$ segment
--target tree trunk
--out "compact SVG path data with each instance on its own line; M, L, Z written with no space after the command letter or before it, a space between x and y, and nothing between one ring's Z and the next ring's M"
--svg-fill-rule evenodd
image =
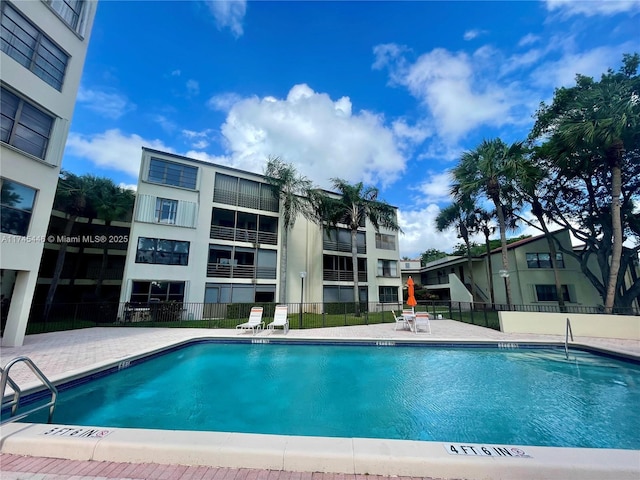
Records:
M360 317L359 287L359 278L357 250L357 230L351 229L351 245L353 266L354 284L354 292L355 312L355 316Z
M477 295L477 290L474 278L473 271L472 262L472 258L468 233L466 226L461 225L460 231L467 249L467 264L469 272L471 284L472 294L472 304L476 301ZM465 278L461 279L464 285Z
M620 262L622 251L622 235L620 198L621 192L621 170L619 164L617 163L611 167L612 181L612 195L611 210L612 224L613 240L609 274L605 304L605 311L612 314L615 298L618 273L620 266Z
M499 222L501 245L502 261L503 269L509 272L509 267L507 251L506 232L506 224L504 216L504 212L499 200L494 200L494 204L495 204ZM510 310L512 302L510 279L508 275L504 280L505 286L507 304Z
M102 285L104 281L105 276L108 263L108 243L106 240L103 247L103 252L101 261L101 265L94 293L96 300L100 300L101 294ZM109 233L110 221L105 221L105 233L104 235L108 241Z
M68 243L64 240L60 245L60 246L52 280L49 288L45 302L45 306L43 314L43 318L44 322L47 322L49 317L54 298L60 279L64 264ZM71 236L71 233L75 222L78 216L76 215L71 215L67 221L63 235L66 239Z
M282 244L280 250L280 289L279 298L281 303L287 303L288 301L286 292L287 288L286 273L287 275L287 250L288 234L289 232L287 227L283 225L282 234Z
M74 273L70 279L69 287L73 287L75 284L75 282L80 274L80 271L83 265L84 256L85 250L84 241L79 246L79 250L77 255L77 259L75 263ZM88 220L87 225L92 225L93 219L91 216Z
M538 220L546 238L549 247L551 264L553 269L555 286L557 294L559 310L562 312L566 312L566 307L561 285L557 263L557 251L554 239L547 226L542 213L542 207L537 198L534 198L532 204L532 211Z
M487 268L488 282L490 291L491 307L493 310L495 303L495 296L493 280L493 274L491 256L490 238L490 233L488 229L484 229L485 238L485 242L487 257L487 262L488 266Z

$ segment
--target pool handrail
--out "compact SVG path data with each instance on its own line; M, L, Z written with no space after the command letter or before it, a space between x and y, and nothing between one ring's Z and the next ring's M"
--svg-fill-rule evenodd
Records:
M568 350L568 341L569 335L570 335L572 343L574 340L570 320L567 316L565 332L565 353L567 361L569 359Z
M7 419L0 421L0 425L16 421L45 408L49 408L48 423L52 423L58 392L57 388L52 384L44 374L29 357L24 356L20 356L9 361L4 368L0 368L1 374L0 386L2 393L2 403L1 410L11 407L11 414ZM22 392L18 385L13 381L9 375L10 368L14 365L23 361L47 388L51 393L51 400L45 404L39 406L16 415L18 409ZM13 399L5 401L5 396L7 384L9 384L13 390Z

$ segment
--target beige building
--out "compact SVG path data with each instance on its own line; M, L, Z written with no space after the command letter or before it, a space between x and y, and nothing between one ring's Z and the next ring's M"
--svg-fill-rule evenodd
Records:
M2 344L6 346L22 345L37 279L43 247L50 216L64 149L75 104L92 26L98 2L79 0L45 0L41 1L3 1L1 5L1 85L2 121L0 143L1 221L0 254L3 329Z
M350 233L345 227L326 235L319 226L299 216L288 238L288 245L282 245L282 224L279 200L264 176L227 167L154 150L143 148L136 200L120 302L143 306L151 302L177 302L185 306L182 314L191 318L207 317L203 304L256 303L292 303L353 302L353 270ZM376 230L368 224L358 232L358 255L360 300L372 303L397 302L402 295L397 232ZM286 298L280 292L280 262L285 248L287 249Z
M545 236L541 235L514 242L507 246L509 272L502 271L502 256L499 248L492 251L490 256L484 255L472 258L473 278L476 288L476 298L472 297L471 276L466 257L456 256L446 257L430 263L418 270L414 268L403 270L402 274L405 284L409 274L418 283L441 299L462 302L491 303L490 277L493 283L495 304L503 305L507 303L505 284L505 273L507 274L511 287L511 305L531 306L543 311L546 306L553 307L557 306L557 296L548 243ZM579 311L581 307L597 307L603 304L602 298L598 292L582 271L578 261L570 255L562 253L558 248L557 258L560 283L567 306L572 307ZM571 239L567 229L554 232L555 237L565 249L572 249ZM628 286L640 275L640 269L637 264L631 266L626 278ZM588 265L593 272L599 272L599 268L594 258ZM632 307L639 308L638 299Z

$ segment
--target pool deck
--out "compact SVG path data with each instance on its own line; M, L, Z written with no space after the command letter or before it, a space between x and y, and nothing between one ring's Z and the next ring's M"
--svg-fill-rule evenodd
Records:
M430 479L440 478L475 479L610 479L640 478L640 451L623 450L522 447L532 457L503 459L474 456L461 457L447 454L442 443L361 439L336 439L199 432L150 431L133 429L110 429L108 437L96 438L42 437L51 425L13 424L2 426L0 445L0 471L2 480L39 479L68 480L113 478L126 479L186 479L214 478L218 480L361 480L375 480L388 476ZM431 320L431 334L394 330L395 324L384 324L289 331L285 336L281 330L260 332L255 337L248 332L224 329L134 328L105 327L26 336L23 347L3 347L0 352L1 366L16 356L28 356L53 383L178 343L199 338L265 338L387 340L436 342L489 341L507 344L532 342L564 343L564 335L507 334L489 329L450 320ZM574 336L574 343L640 358L640 341ZM13 379L24 389L37 385L31 372L21 363L11 369Z

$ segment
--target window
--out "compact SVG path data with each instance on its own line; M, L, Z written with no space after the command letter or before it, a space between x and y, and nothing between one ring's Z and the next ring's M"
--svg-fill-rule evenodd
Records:
M189 252L190 242L184 241L168 240L152 238L139 237L135 263L165 264L168 265L187 265Z
M64 77L69 56L64 52L39 30L6 2L2 2L1 36L1 50L44 81L59 91L61 91Z
M75 31L79 33L82 9L85 2L84 0L46 0L46 2L60 17L65 23Z
M28 231L36 194L36 190L26 186L3 178L1 182L0 228L2 233L6 233L14 235L26 236Z
M397 261L379 259L377 267L377 276L386 277L398 277L397 270Z
M325 286L323 289L323 294L324 302L331 303L354 303L354 288L347 286ZM367 287L359 287L359 302L367 302Z
M526 253L526 259L528 268L552 268L551 257L550 253ZM562 253L556 253L556 263L558 268L563 268L565 267L563 258Z
M181 187L195 190L198 170L196 167L172 162L151 157L148 177L148 181L161 184Z
M44 159L53 123L53 118L2 87L1 92L1 115L0 140L40 159Z
M376 233L375 238L376 244L376 248L380 249L391 250L396 250L395 236L391 235Z
M183 302L184 298L185 282L142 281L133 281L132 286L132 291L130 299L131 303L146 303L151 300L168 301Z
M380 303L398 303L398 288L390 286L379 286L379 299Z
M535 285L536 296L538 301L558 301L558 297L555 285ZM562 292L564 301L568 302L572 301L570 299L569 290L567 285L561 285Z
M268 184L219 173L216 173L215 178L213 197L214 202L237 206L274 212L279 212L279 198L277 192L272 186Z
M172 224L176 224L176 216L178 201L174 200L161 198L157 198L156 202L155 221L159 223Z

